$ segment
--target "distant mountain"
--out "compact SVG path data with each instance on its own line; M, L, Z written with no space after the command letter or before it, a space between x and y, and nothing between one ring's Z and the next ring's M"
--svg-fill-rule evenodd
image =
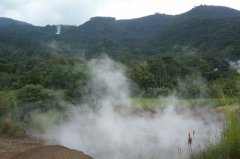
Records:
M240 16L240 12L237 10L226 7L220 6L213 6L201 5L199 6L194 8L187 12L180 15L182 17L199 18L221 18L236 17Z
M62 25L58 26L54 25L48 25L44 27L34 26L30 24L7 18L0 18L0 45L1 49L10 48L18 49L23 51L44 52L58 51L65 52L83 52L88 55L104 52L117 56L129 56L133 57L140 56L150 56L160 54L204 53L209 55L209 52L219 52L227 56L240 56L240 11L225 7L217 6L210 6L202 5L192 9L185 13L178 15L174 15L156 14L134 19L122 20L117 20L111 17L94 17L80 26ZM60 34L56 34L57 28L60 29Z
M28 24L28 23L15 20L14 20L10 18L0 17L0 26L1 28L11 26L23 26L30 25L32 24Z

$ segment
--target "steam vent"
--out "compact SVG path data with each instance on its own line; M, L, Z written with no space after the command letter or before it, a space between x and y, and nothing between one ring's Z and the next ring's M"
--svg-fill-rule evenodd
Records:
M43 146L26 151L10 159L93 159L92 157L87 155L80 151L69 149L65 147L58 145L53 145L49 146Z

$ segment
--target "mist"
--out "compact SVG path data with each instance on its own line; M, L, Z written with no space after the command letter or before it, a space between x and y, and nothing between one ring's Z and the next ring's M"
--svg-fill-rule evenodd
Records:
M94 59L88 62L88 67L90 71L91 79L85 88L81 88L89 99L79 105L66 105L66 112L54 121L51 126L42 126L43 130L39 131L33 128L29 127L29 133L44 140L48 144L58 144L82 151L92 156L97 159L123 159L142 158L165 159L184 158L191 154L192 150L199 150L208 141L213 142L217 142L217 137L219 137L222 127L222 122L219 118L219 115L212 112L199 113L192 110L183 105L178 105L177 98L173 96L169 97L166 103L164 103L164 109L157 109L155 113L143 112L145 111L134 112L133 109L140 106L133 105L131 98L131 82L126 76L126 67L119 63L115 62L106 56L104 56L98 59ZM43 114L39 114L31 117L39 121L43 125L47 125L46 122L49 122L49 115ZM193 138L192 146L188 146L188 136L189 132Z
M237 61L233 62L235 61L231 61L229 62L230 68L235 69L239 74L240 72L240 60Z
M57 35L61 34L61 25L57 25L56 28L56 33Z

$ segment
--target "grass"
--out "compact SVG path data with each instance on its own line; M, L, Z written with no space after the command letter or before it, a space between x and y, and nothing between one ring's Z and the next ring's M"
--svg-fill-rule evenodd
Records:
M234 111L227 111L225 114L225 123L224 128L220 136L216 136L216 143L207 142L204 148L200 150L194 152L190 154L189 159L240 159L240 110L238 109ZM176 105L174 106L179 106L194 107L207 105L213 107L222 106L239 105L240 101L240 98L232 97L225 97L221 98L209 98L187 99L176 99L171 103ZM170 105L169 98L147 98L132 98L133 105L137 105L142 108L147 109L155 110Z
M0 151L3 151L8 149L9 147L9 145L2 143L0 143Z
M240 116L239 111L235 111L237 112L230 112L226 113L226 115L225 126L221 135L221 138L219 138L218 142L214 143L208 143L203 150L197 152L196 151L194 155L189 158L194 159L239 159L240 157Z
M1 91L0 92L0 97L8 98L12 98L13 100L17 100L16 99L17 90L3 90Z
M134 97L136 98L132 98L132 102L134 107L134 109L141 108L148 110L155 110L160 107L162 107L161 102L158 98L154 98L142 97Z
M163 108L167 106L178 106L176 107L183 106L191 107L206 106L215 107L219 106L223 106L232 105L240 103L240 98L231 97L219 98L207 98L185 99L181 99L165 97L158 98L140 97L139 97L132 98L133 107L137 108L141 108L154 111L154 110Z

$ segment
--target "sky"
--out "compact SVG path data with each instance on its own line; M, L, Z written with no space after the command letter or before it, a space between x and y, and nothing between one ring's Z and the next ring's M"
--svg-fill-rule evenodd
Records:
M157 13L162 13L174 15L183 13L187 11L196 6L203 4L210 5L225 6L240 10L240 4L239 0L1 0L0 7L0 17L7 17L37 25L43 26L49 24L59 24L80 25L88 20L92 17L97 16L106 16L115 17L118 19L128 19L140 17Z

